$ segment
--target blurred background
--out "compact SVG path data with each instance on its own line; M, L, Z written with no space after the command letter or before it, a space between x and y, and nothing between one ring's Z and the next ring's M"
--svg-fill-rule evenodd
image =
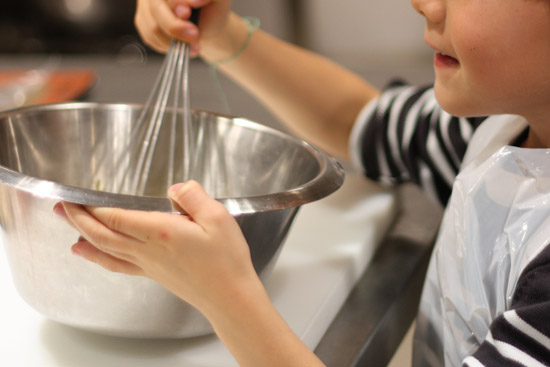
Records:
M163 57L142 44L133 24L136 0L18 0L4 2L0 17L0 96L12 93L15 84L20 90L25 74L14 80L13 69L36 70L53 70L90 69L95 73L80 84L94 84L81 99L99 102L141 103L145 102ZM383 87L393 78L398 77L415 84L431 82L433 78L432 65L432 52L423 42L423 18L415 12L408 0L365 1L361 0L233 0L233 8L238 14L260 17L263 29L281 38L323 54L358 73L378 87ZM195 60L196 67L191 76L193 107L239 115L276 127L278 123L271 113L254 103L238 87L220 75L218 84L222 84L232 110L226 111L217 93L219 89L200 60ZM61 75L51 99L25 99L25 104L52 102L71 99L58 93L80 88L73 75ZM35 82L34 90L43 87ZM79 96L80 92L72 92L73 97ZM9 101L2 106L15 105ZM30 87L24 86L26 95Z
M365 1L361 0L334 1L330 0L234 0L233 7L239 14L258 16L262 22L262 28L278 36L317 51L359 70L368 62L379 63L408 61L412 63L424 62L432 54L423 43L423 18L416 14L408 0ZM135 0L20 0L4 2L0 18L0 53L122 53L141 52L141 44L133 25L133 15L135 11Z

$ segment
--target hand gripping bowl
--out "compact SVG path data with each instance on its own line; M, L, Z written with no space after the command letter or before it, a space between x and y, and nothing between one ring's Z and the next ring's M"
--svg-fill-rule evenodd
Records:
M116 182L121 174L115 165L129 137L142 107L130 105L70 103L65 104L28 107L0 113L0 214L1 234L16 288L25 301L45 316L61 323L110 335L149 338L172 338L196 336L212 332L209 323L199 312L149 279L112 273L71 254L70 247L78 238L79 234L53 213L53 206L61 200L96 206L113 206L131 209L170 212L174 211L166 195L166 153L155 154L143 197L117 194ZM193 111L194 132L203 136L203 142L196 153L199 174L196 179L205 186L206 191L221 201L238 222L249 244L254 265L261 278L266 276L276 260L286 235L300 206L328 195L340 187L344 178L343 170L337 162L306 142L247 120L217 115L202 111ZM157 146L165 146L170 134L164 123ZM102 190L115 181L112 193ZM228 171L223 174L218 173L221 166Z

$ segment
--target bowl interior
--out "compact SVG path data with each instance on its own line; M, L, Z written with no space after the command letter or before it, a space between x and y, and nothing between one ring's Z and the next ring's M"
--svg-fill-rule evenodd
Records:
M68 104L17 110L0 116L0 165L24 175L78 188L115 193L135 194L131 191L140 176L138 166L143 145L134 142L147 140L145 135L150 119L147 115L140 126L141 106L118 105ZM186 157L183 147L184 131L180 112L166 111L158 133L152 156L142 161L150 163L150 169L143 169L144 182L142 196L166 197L166 190L172 183L181 181L185 162L194 165L192 178L200 182L209 194L218 198L250 197L283 192L295 189L310 182L320 173L321 165L317 152L304 142L277 131L246 120L221 116L201 111L193 111L192 140L194 153ZM175 145L170 144L174 136Z

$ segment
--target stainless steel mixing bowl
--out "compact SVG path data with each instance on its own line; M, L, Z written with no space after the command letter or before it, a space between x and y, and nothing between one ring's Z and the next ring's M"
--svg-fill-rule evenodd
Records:
M47 317L68 325L113 335L135 337L189 337L211 332L211 327L200 313L149 279L112 273L70 254L70 246L78 239L78 233L52 213L54 204L61 200L91 205L173 212L172 206L166 196L167 149L161 150L153 157L152 168L144 196L116 194L122 188L110 184L120 179L120 168L116 167L141 110L140 106L73 103L23 108L0 113L0 215L1 233L16 288L28 304ZM249 244L255 268L262 278L266 276L276 260L282 244L300 205L323 198L339 188L344 178L343 170L336 161L304 141L244 119L226 117L196 110L192 115L196 135L201 134L203 142L196 153L199 174L195 178L205 185L206 190L221 201L239 223ZM163 125L158 146L165 147L171 133ZM113 192L100 191L107 188Z

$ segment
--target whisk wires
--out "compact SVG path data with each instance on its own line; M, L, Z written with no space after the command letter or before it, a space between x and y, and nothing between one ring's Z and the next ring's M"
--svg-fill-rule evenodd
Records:
M183 124L183 155L181 171L182 175L181 180L185 181L190 179L193 168L192 152L194 151L192 117L189 88L189 70L190 58L188 45L178 40L172 40L171 44L154 86L131 134L128 144L115 165L115 169L119 172L118 190L129 194L144 195L158 143L159 134L163 123L170 123L169 151L167 155L167 175L166 180L169 185L175 182L177 142L178 119L182 114ZM128 155L137 157L136 161L128 160ZM166 113L170 102L170 113ZM167 116L171 117L169 122Z

